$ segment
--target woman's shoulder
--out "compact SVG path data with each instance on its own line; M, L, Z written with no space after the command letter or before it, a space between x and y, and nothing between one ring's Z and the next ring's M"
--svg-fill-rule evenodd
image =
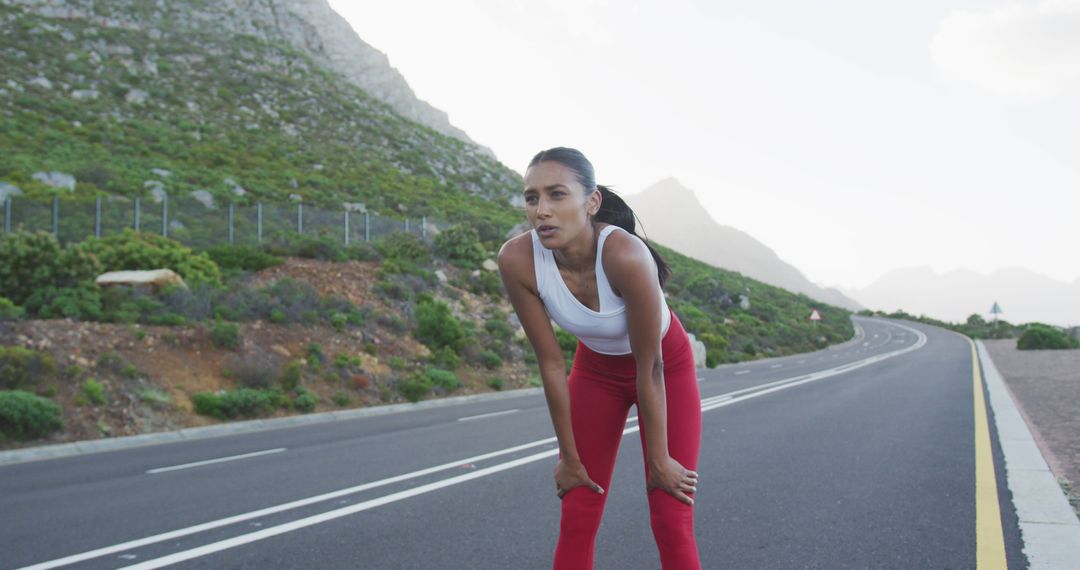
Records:
M608 224L605 228L601 228L601 231L608 228L615 228L614 230L610 230L604 242L604 247L602 255L606 270L609 262L621 265L626 264L646 263L652 261L652 256L643 240L636 235L618 226Z
M500 269L511 269L518 268L524 264L531 265L533 256L533 240L531 231L526 231L507 240L501 247L497 258Z

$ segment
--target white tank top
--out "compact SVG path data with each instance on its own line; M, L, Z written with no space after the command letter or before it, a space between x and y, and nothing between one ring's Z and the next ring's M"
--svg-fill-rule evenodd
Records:
M539 295L549 316L561 327L575 336L590 349L598 353L610 355L625 355L631 353L625 303L623 299L615 294L603 270L602 261L603 247L607 237L614 230L626 231L616 225L609 225L600 231L597 244L595 273L600 304L599 311L594 311L582 304L572 293L562 278L554 258L554 253L542 245L536 230L531 231L533 247L535 273ZM672 318L662 291L660 290L662 304L661 327L661 338L666 334ZM659 283L654 282L655 286L661 290Z

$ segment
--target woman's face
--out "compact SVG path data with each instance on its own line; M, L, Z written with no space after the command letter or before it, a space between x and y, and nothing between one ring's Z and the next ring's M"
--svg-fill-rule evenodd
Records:
M583 230L590 226L589 217L595 214L599 206L599 192L593 192L587 197L584 188L577 180L576 172L556 161L543 161L526 170L524 195L527 217L532 227L536 229L542 244L549 249L557 249L565 246L579 236Z

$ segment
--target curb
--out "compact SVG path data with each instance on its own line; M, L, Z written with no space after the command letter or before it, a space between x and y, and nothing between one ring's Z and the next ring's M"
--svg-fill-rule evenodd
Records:
M1023 550L1031 569L1052 569L1075 568L1075 558L1080 549L1080 522L1035 442L1028 425L1024 421L1002 378L981 341L975 340L1004 459L1006 480L1019 521Z
M542 394L542 388L526 388L500 392L460 396L403 404L395 404L366 408L326 412L269 419L250 420L170 431L43 446L0 452L0 466L42 460L52 459L176 442L196 440L224 436L368 417L410 412L474 402L491 401Z

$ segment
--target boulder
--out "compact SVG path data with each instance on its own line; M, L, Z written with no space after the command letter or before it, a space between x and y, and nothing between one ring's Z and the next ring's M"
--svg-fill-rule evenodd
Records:
M689 333L689 338L694 358L695 368L701 369L706 367L706 348L703 342L696 339L695 335Z
M120 285L126 285L136 287L149 287L156 291L168 285L178 285L186 289L187 287L181 276L170 269L118 271L104 273L96 278L96 284L101 287L106 287Z

